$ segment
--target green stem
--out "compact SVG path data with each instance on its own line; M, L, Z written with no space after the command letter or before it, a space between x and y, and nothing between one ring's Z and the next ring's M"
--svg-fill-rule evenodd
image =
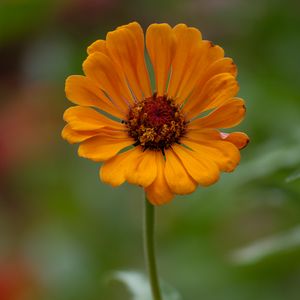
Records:
M154 236L155 211L155 207L148 201L146 197L145 198L144 221L144 243L145 261L147 266L150 283L152 294L153 300L162 300L157 273L155 253Z

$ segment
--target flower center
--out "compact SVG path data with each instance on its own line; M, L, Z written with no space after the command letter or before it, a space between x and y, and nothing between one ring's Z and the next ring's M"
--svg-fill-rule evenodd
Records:
M185 131L186 125L184 117L179 108L172 99L168 99L167 96L157 96L155 94L152 96L136 103L130 110L126 124L127 124L129 131L129 135L135 139L136 141L135 145L141 145L144 149L159 150L163 151L164 149L168 149L173 143L179 143L180 137L182 137Z

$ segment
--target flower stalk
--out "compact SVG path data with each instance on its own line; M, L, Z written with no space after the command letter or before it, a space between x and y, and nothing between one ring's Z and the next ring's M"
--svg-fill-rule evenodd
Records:
M144 226L143 230L144 244L144 251L145 261L148 272L149 279L153 300L162 300L157 272L155 252L154 232L155 216L155 207L150 203L145 196L144 217Z

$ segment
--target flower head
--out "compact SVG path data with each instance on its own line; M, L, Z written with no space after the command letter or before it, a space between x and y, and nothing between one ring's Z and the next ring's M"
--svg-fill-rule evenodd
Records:
M139 23L133 22L107 34L106 40L98 40L87 48L88 56L83 65L84 76L75 75L67 78L65 91L68 99L78 105L67 109L64 114L64 118L67 123L61 135L70 143L80 143L78 155L99 162L104 162L100 170L100 178L104 182L116 187L126 181L143 187L150 201L154 204L162 204L171 200L175 194L190 194L199 186L209 186L217 181L221 171L232 172L240 161L240 149L246 146L249 140L248 136L242 132L225 133L218 130L234 127L240 123L245 113L244 100L235 97L239 88L236 78L237 70L231 58L224 57L224 52L222 48L202 39L201 33L195 28L180 24L172 28L167 24L153 24L148 27L146 34L146 46L155 77L155 89L151 88L149 73L145 62L144 35Z

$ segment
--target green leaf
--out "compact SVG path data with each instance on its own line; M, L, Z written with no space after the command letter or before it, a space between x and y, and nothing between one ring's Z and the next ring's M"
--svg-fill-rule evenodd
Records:
M292 182L296 180L299 180L300 178L300 171L298 170L299 171L295 172L286 178L286 181L287 183Z
M122 282L128 289L132 296L132 300L152 300L150 288L147 277L143 274L139 272L135 271L117 271L112 274L112 279ZM163 300L180 300L182 299L178 292L172 287L164 282L162 282L161 285Z
M123 283L127 287L131 294L133 298L131 299L136 300L152 300L151 297L151 293L150 288L146 279L146 277L139 273L134 271L118 271L113 274L113 279L117 280Z
M232 261L238 264L253 264L264 259L265 258L270 256L276 254L296 248L300 247L300 226L296 227L285 232L259 240L243 248L237 250L231 255Z
M257 155L258 159L254 159L243 165L243 168L240 168L238 181L241 182L241 181L245 182L262 177L267 176L280 169L288 167L292 167L299 164L300 158L299 154L300 152L300 145L298 144L287 146L280 146L276 149L272 151L268 150L264 152L262 150L260 155Z

